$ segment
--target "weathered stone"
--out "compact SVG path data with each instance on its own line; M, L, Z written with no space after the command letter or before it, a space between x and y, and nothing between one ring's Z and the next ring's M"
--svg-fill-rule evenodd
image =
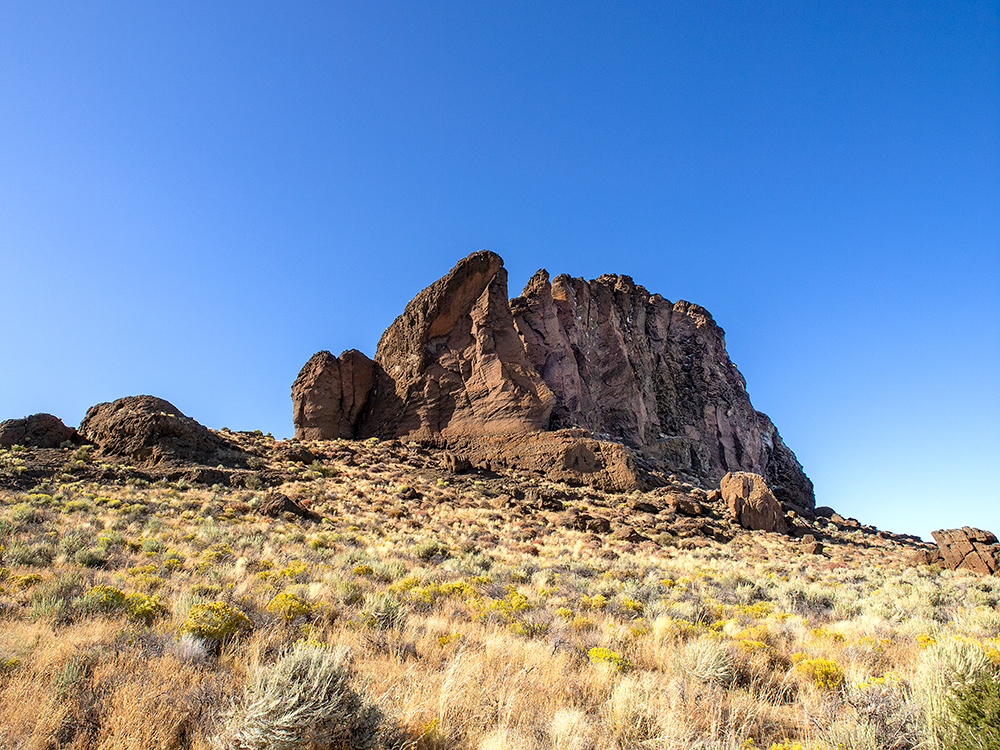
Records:
M932 536L937 544L943 566L953 570L962 569L984 574L996 574L1000 566L1000 544L994 534L988 531L966 526L961 528L933 531Z
M805 554L814 554L819 555L824 553L824 546L821 542L813 541L803 544L802 551Z
M584 484L611 492L630 492L643 486L631 454L625 446L584 437L585 433L579 430L561 430L554 432L537 432L508 435L488 435L477 438L460 437L445 441L448 447L468 457L473 465L494 470L515 469L542 474L551 480L575 484Z
M814 506L812 485L766 415L752 409L743 378L725 352L724 333L704 308L684 301L673 303L635 284L629 276L605 275L591 281L560 275L551 281L543 269L529 280L520 297L510 300L515 322L529 359L556 397L551 416L551 427L583 427L598 436L606 435L643 451L674 469L717 481L728 471L750 471L764 475L780 499L804 507Z
M308 520L319 520L319 516L298 502L281 493L271 492L266 495L258 507L258 511L263 515L275 518L286 512Z
M782 533L787 533L787 526L779 503L762 476L747 472L734 472L725 475L720 484L723 499L727 502L730 516L744 528Z
M59 418L47 413L38 413L23 418L6 420L0 423L0 447L8 448L14 445L38 448L58 448L64 441L71 441L77 438L77 431L65 425Z
M441 465L444 470L454 474L458 474L463 473L471 469L471 462L463 456L449 451L445 451L440 454Z
M606 275L588 282L560 275L552 281L544 270L534 275L518 298L508 300L506 271L499 256L484 250L462 259L449 273L419 293L382 335L371 369L364 355L352 353L360 374L345 375L345 358L321 351L304 367L292 389L297 438L370 437L415 439L507 437L573 428L576 446L559 446L549 478L638 488L637 465L650 473L670 469L695 484L702 480L718 481L726 472L744 470L763 474L780 500L800 509L814 506L812 485L766 415L752 409L743 378L726 354L723 331L703 308L687 302L672 303L638 286L627 276ZM523 462L495 441L471 460L476 466L522 467ZM606 481L612 463L627 467L625 480ZM553 459L551 445L542 452Z
M135 461L155 464L167 461L192 461L203 464L243 465L246 458L243 452L193 419L185 415L168 401L148 395L126 397L112 402L97 404L88 410L78 430L82 437L96 444L103 454L129 458Z
M326 351L318 352L304 365L292 387L295 433L297 439L315 440L320 439L353 438L356 434L359 418L375 382L375 365L367 356L356 350L347 350L337 357Z
M392 437L441 435L448 437L527 433L547 428L553 403L552 393L528 361L513 323L507 295L507 275L500 256L483 250L464 258L445 276L418 294L382 335L375 358L380 367L371 401L359 431L362 436Z

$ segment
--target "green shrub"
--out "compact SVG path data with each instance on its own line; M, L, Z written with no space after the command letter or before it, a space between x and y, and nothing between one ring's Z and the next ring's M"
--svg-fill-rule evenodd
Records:
M129 594L125 597L124 606L131 617L144 622L148 624L166 611L164 606L160 602L157 596L138 592Z
M107 555L106 551L98 547L81 549L74 554L75 561L79 564L88 567L101 567L105 565L107 561Z
M1000 684L993 675L981 674L970 683L960 683L952 689L951 708L955 723L955 735L952 746L955 750L1000 750Z
M413 554L424 562L429 561L437 555L442 554L447 550L435 539L428 539L416 544L413 549Z
M266 607L267 611L280 616L289 621L291 621L299 617L309 617L312 613L312 605L305 599L291 592L281 592L274 597Z
M123 609L125 605L125 594L120 590L114 587L105 585L96 585L87 591L82 598L81 604L86 611L108 614Z
M362 623L367 627L375 629L389 629L401 626L405 620L406 615L405 609L401 603L394 595L387 593L376 593L365 596L365 606L361 613Z
M349 659L344 649L331 650L320 644L300 643L272 665L255 669L250 675L243 699L231 714L219 740L222 747L232 750L289 750L306 747L350 748L360 750L374 750L396 746L394 732L384 719L382 712L368 697L350 687Z
M192 605L184 622L181 627L181 633L190 633L199 637L216 641L222 641L231 637L240 631L249 628L250 624L248 619L243 613L224 602L218 601L199 603Z

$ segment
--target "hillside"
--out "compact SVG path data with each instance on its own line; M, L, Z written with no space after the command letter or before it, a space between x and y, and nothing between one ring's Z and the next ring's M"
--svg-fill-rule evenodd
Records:
M311 739L316 747L537 748L697 747L858 748L960 747L948 695L965 683L983 706L1000 658L1000 579L906 563L917 542L837 517L797 518L797 537L740 528L705 488L676 477L649 491L618 493L555 482L525 471L468 469L450 453L416 440L275 441L264 435L223 431L212 435L246 460L246 468L214 468L234 486L193 482L211 468L173 459L150 463L102 455L92 447L4 450L1 460L0 743L6 747L297 747Z

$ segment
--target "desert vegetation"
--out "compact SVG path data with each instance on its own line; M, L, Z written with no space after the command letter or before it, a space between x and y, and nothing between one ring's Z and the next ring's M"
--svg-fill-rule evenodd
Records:
M497 490L506 480L546 488L542 479L514 475L486 480L477 474L451 475L393 455L377 442L310 445L319 458L309 463L282 460L265 435L231 434L258 456L243 487L143 480L121 466L103 466L92 451L66 447L60 470L26 488L0 492L0 746L14 748L356 748L598 750L617 748L819 749L1000 748L1000 578L907 565L903 549L890 540L865 546L844 542L835 556L805 555L786 536L741 532L726 543L662 535L639 545L561 526L505 505ZM570 494L582 509L622 506L628 497L592 491ZM313 515L261 513L275 488ZM0 471L13 480L25 471L25 450L0 452ZM260 478L281 476L280 484L265 489Z

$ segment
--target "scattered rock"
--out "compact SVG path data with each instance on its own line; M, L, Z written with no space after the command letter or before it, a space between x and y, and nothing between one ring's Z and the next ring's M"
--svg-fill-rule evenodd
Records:
M59 448L63 442L78 439L76 430L65 425L59 418L47 413L40 413L17 419L12 419L0 422L0 447L8 448L14 445L37 448Z
M96 444L103 454L130 458L135 461L155 464L167 461L184 461L205 464L242 465L247 457L234 446L179 410L168 401L148 395L126 397L109 403L97 404L88 410L78 431L87 440Z
M824 553L824 545L820 542L813 540L802 545L802 552L805 554L815 554L819 555Z
M787 533L787 527L780 504L769 488L762 476L748 472L728 473L721 481L720 488L729 510L730 516L744 528L782 533Z
M961 528L933 531L932 535L938 546L944 566L952 570L962 569L984 574L994 574L1000 567L1000 545L992 532L966 526Z

